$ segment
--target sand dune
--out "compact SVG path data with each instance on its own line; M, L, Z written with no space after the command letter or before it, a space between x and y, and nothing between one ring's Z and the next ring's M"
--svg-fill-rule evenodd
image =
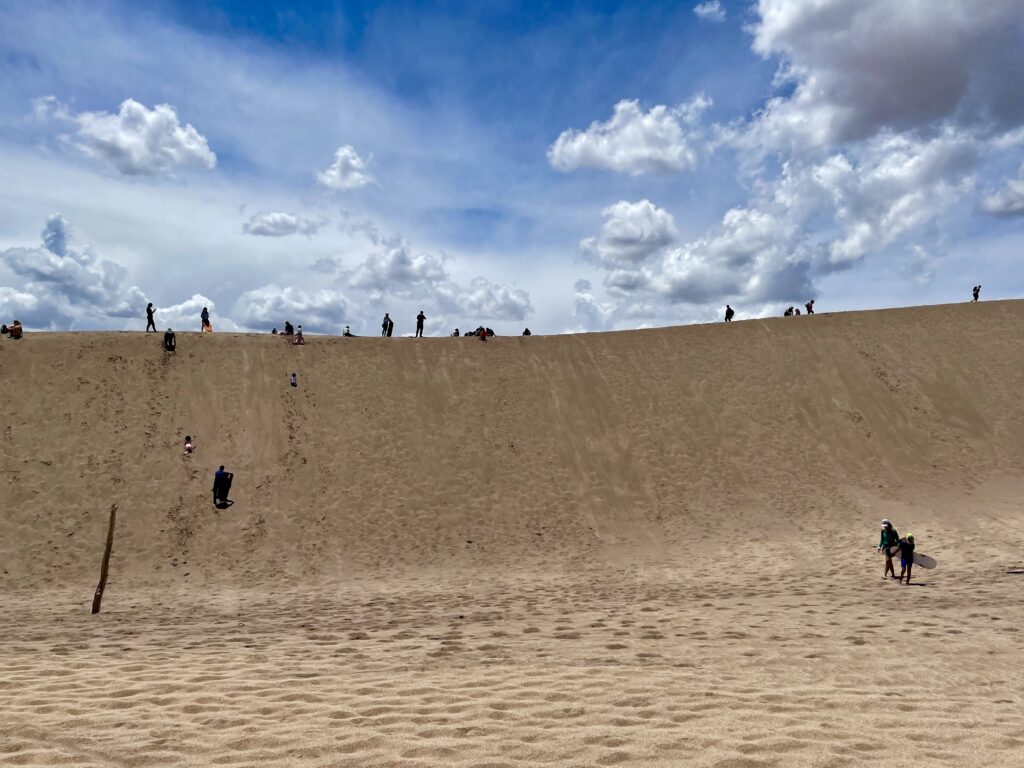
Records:
M29 334L21 341L0 340L0 374L5 382L0 495L0 661L0 765L530 766L534 765L857 766L862 764L1020 766L1024 752L1024 643L1020 631L1024 558L1024 404L1024 301L983 303L576 336L476 339L312 338L300 349L269 336L181 334L173 357L144 334ZM883 582L874 546L881 516L891 517L941 563L910 588ZM111 503L120 507L104 613L88 613ZM221 463L234 472L233 507L215 511L211 502L212 471ZM184 434L197 436L197 453L181 456Z

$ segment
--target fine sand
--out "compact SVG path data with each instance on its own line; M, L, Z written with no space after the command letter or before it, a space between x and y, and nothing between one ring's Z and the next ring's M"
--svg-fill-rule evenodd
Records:
M1024 572L1024 423L1024 301L983 303L577 336L479 339L316 338L298 349L273 336L178 334L178 353L165 355L156 334L34 334L0 343L4 407L0 422L0 766L718 766L1024 766ZM881 580L883 560L873 551L884 516L940 563L907 586ZM110 579L100 615L89 614L111 503L119 505ZM209 487L219 463L235 473L232 507L214 510ZM197 453L182 457L184 434L197 437Z

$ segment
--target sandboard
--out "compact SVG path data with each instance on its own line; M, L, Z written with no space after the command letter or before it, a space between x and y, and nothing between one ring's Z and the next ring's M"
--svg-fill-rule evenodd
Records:
M937 565L937 561L933 558L927 555L914 551L913 564L926 569L934 569ZM899 545L894 545L889 548L888 552L891 557L899 556L900 550Z

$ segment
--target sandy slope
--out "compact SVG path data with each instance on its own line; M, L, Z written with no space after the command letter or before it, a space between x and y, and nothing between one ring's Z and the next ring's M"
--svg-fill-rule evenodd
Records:
M166 357L154 336L135 334L29 334L23 341L0 340L0 375L5 383L0 486L0 702L0 765L715 765L1020 765L1024 757L1024 644L1020 632L1024 576L1005 572L1024 563L1024 404L1024 302L986 303L581 336L496 339L311 339L303 349L271 337L180 334L178 354ZM872 546L884 514L941 562L916 588L884 583ZM121 505L110 583L102 615L88 615L110 503ZM236 473L233 507L217 512L209 502L213 468L222 462ZM199 451L183 460L179 442L186 432L198 437Z

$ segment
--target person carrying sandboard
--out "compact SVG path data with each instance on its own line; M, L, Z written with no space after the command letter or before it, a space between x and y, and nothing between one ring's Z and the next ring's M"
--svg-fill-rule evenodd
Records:
M889 550L900 542L900 536L888 518L881 521L881 532L878 550L884 552L885 556L885 569L883 575L884 580L891 574L892 578L896 578L893 560L893 555Z

